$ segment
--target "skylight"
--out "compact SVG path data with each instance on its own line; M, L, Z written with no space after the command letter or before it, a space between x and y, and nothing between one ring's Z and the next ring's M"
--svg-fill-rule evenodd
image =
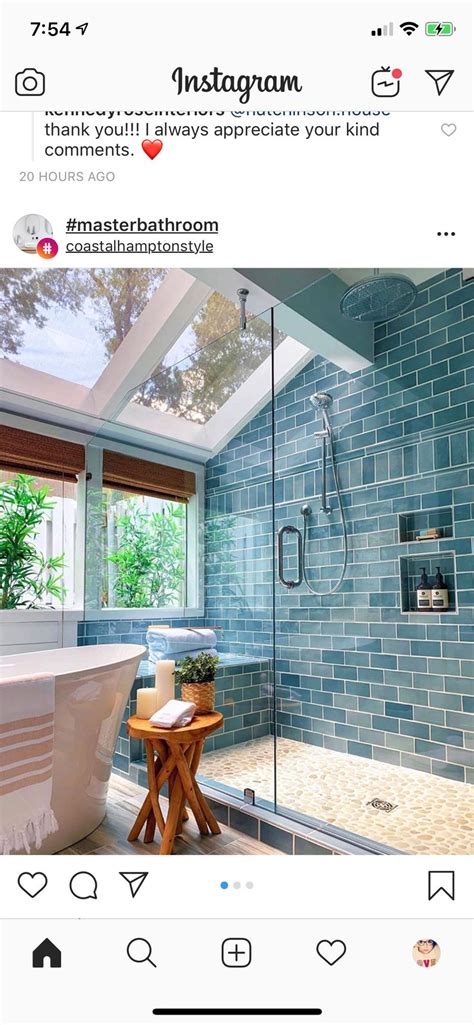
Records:
M105 269L101 270L92 268L88 270L65 269L31 270L8 269L0 272L0 354L9 360L70 382L91 388L97 380L156 290L165 278L166 270Z
M201 424L206 423L240 387L244 386L251 375L271 354L271 331L269 323L259 317L249 315L245 332L239 330L239 307L218 292L213 292L150 377L139 388L132 400L138 404ZM277 331L274 345L280 344L285 335Z
M368 364L362 344L344 338L336 298L345 285L330 271L302 272L303 290L297 288L296 272L277 271L274 292L269 290L273 280L269 271L224 268L196 270L141 268L0 269L0 369L0 385L7 415L14 419L18 415L85 432L85 436L103 429L112 437L202 462L221 449L271 398L273 384L277 392L318 353L355 369ZM241 330L238 288L247 288L247 326ZM274 359L272 355L271 308L273 312ZM323 294L315 296L311 275ZM290 298L281 302L279 295L288 293Z

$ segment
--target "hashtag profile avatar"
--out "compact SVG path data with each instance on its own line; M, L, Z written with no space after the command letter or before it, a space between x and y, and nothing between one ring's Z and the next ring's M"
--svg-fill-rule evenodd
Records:
M37 214L30 214L22 217L15 224L13 230L13 240L20 250L28 254L36 254L45 259L52 259L58 253L58 245L53 236L53 229L51 224L44 216Z

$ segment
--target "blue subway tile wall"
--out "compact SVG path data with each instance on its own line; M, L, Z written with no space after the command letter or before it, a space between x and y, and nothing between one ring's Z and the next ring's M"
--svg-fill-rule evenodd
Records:
M136 620L118 619L86 621L78 624L78 645L114 644L123 643L146 645L146 634L149 625L160 625L178 627L188 626L193 627L204 626L204 620L195 618L165 619L157 616L156 619Z
M290 591L276 585L276 731L281 736L436 774L457 781L473 781L472 708L474 680L474 349L473 282L463 286L459 270L440 273L421 288L414 308L397 319L375 326L375 364L352 375L317 356L275 398L275 523L272 508L272 409L268 405L207 466L206 501L206 622L223 626L223 649L256 657L272 657L273 626L272 613L274 530L289 523L302 528L301 501L312 504L307 565L312 584L322 591L336 583L342 560L342 532L331 469L329 473L330 516L318 511L321 488L320 446L313 434L322 427L307 399L316 390L331 392L336 455L349 536L349 558L346 579L336 595L318 599L303 586ZM400 559L418 560L420 569L428 553L442 569L445 552L455 592L449 613L419 613L401 611ZM413 540L419 527L427 525L446 530L441 539L422 543ZM296 576L296 550L288 543L284 575Z

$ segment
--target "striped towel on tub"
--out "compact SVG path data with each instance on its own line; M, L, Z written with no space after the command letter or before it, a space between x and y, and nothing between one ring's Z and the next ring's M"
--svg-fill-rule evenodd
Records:
M33 843L38 850L44 839L59 828L51 806L55 700L55 679L49 675L40 674L3 679L0 683L0 854L24 850L29 854Z

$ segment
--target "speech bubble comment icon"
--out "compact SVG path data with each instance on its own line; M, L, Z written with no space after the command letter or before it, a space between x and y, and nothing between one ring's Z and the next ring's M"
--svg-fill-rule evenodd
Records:
M94 875L85 871L81 871L72 876L69 885L72 895L78 899L84 900L87 899L97 899L97 881Z

